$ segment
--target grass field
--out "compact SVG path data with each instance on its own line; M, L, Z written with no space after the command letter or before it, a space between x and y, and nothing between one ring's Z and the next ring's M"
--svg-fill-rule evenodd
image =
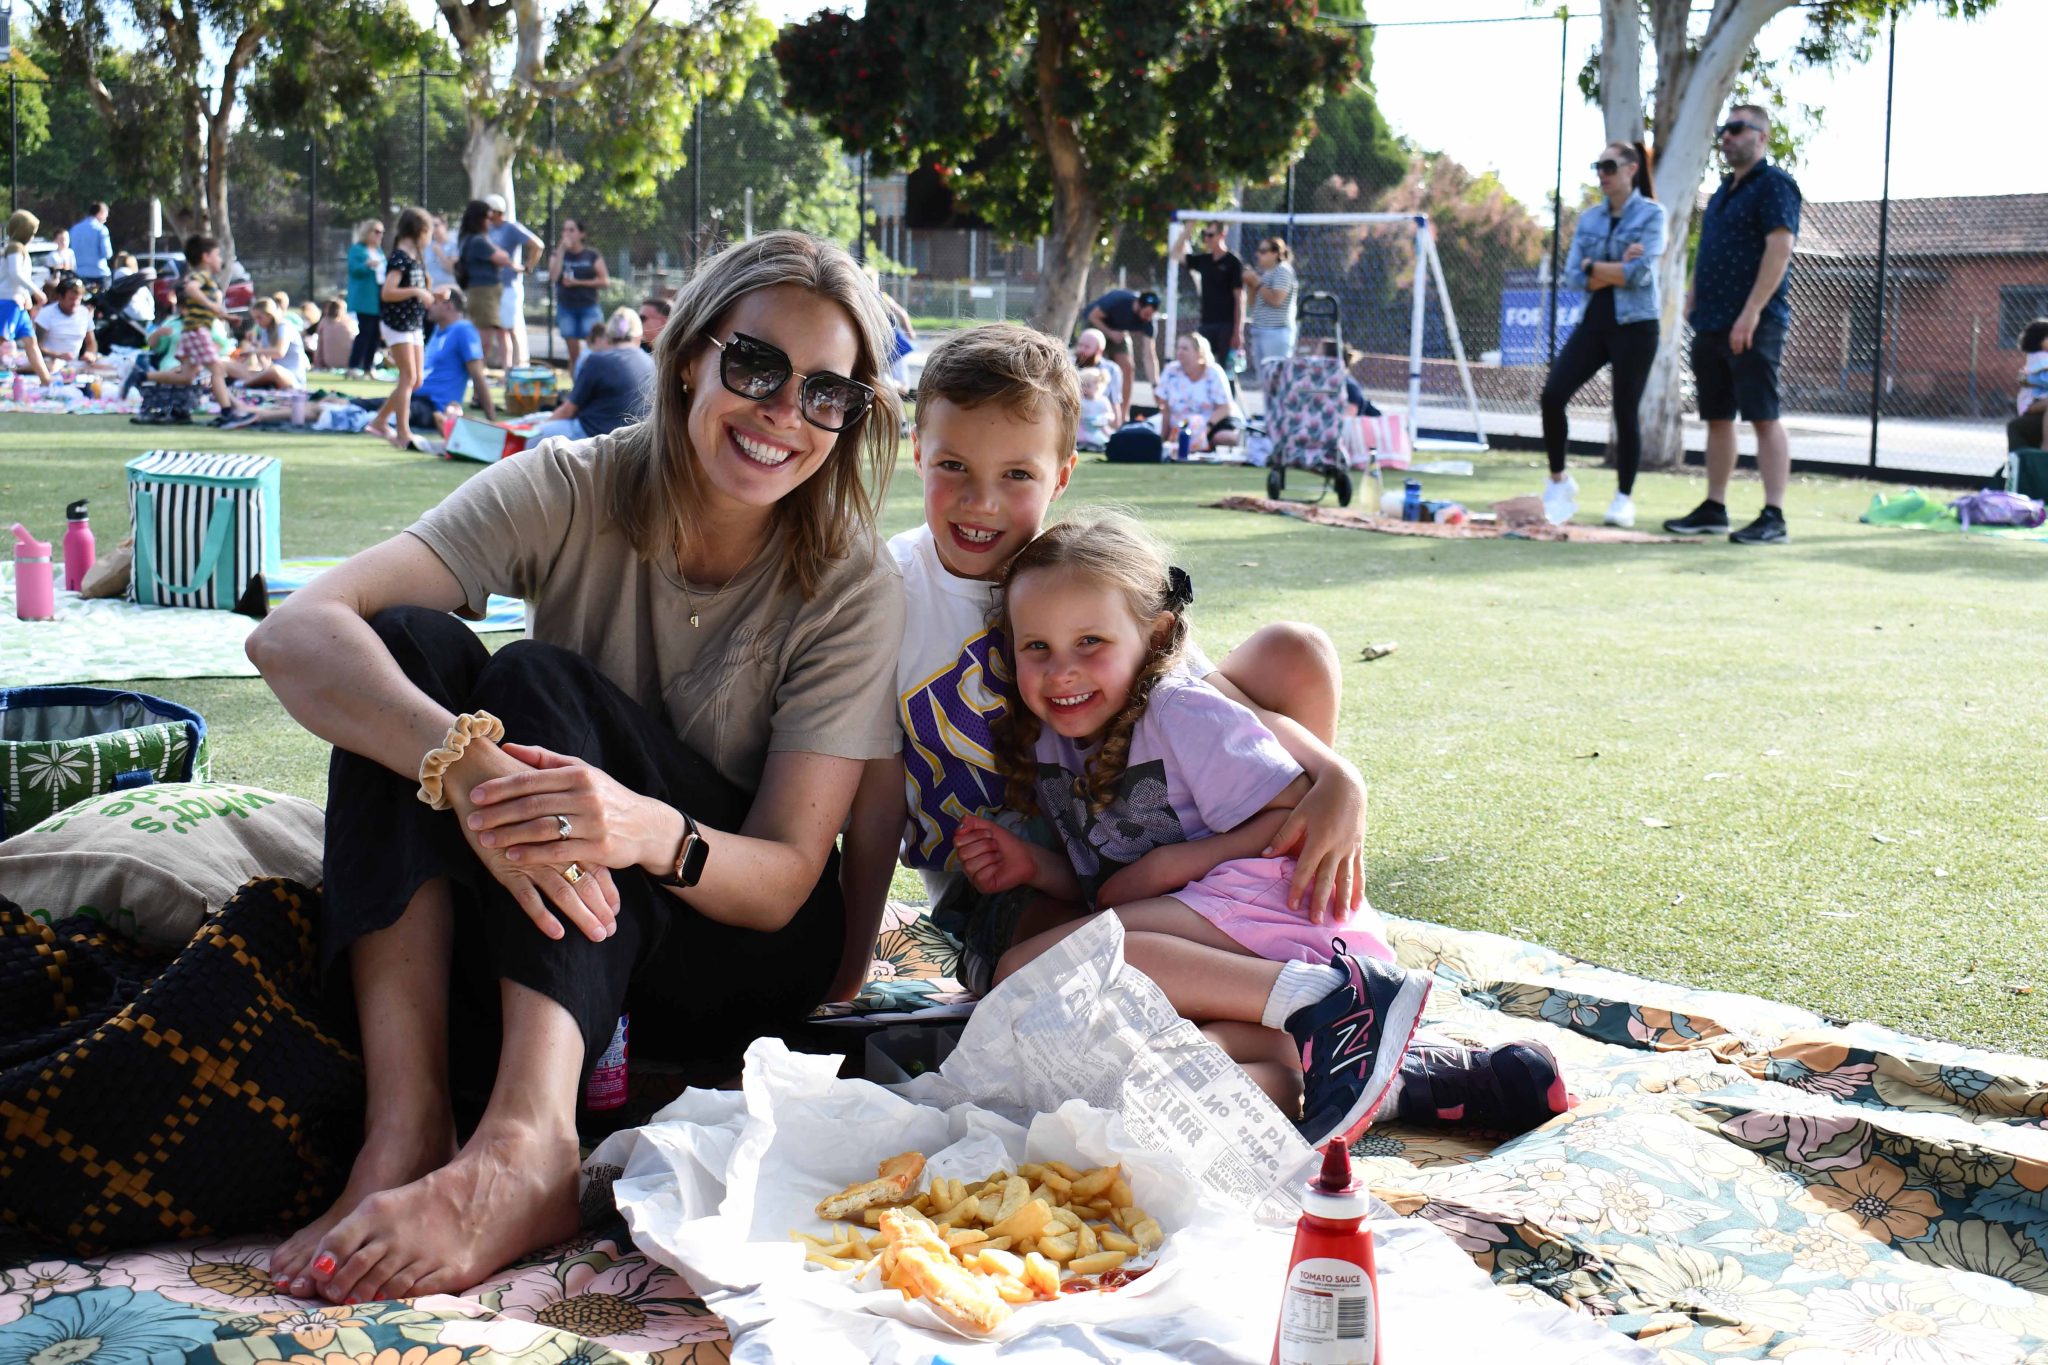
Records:
M2048 645L2048 547L1859 527L1872 484L1801 477L1789 498L1793 544L1771 551L1716 544L1593 546L1396 539L1204 508L1219 494L1258 488L1254 471L1087 464L1072 497L1128 503L1173 543L1198 584L1197 633L1215 657L1265 621L1292 618L1322 625L1347 661L1341 746L1372 782L1371 900L1388 912L1527 937L1598 962L1702 987L1763 993L1824 1012L2002 1049L2048 1055L2048 892L2039 850L2048 845L2048 710L2040 704ZM394 533L477 468L399 454L363 437L262 438L197 428L165 434L113 419L0 417L0 526L21 518L48 534L66 501L91 496L104 539L123 523L122 461L154 443L273 452L285 461L285 554L345 554ZM321 798L325 755L252 679L143 684L201 710L217 738L217 775ZM1426 494L1481 502L1536 488L1534 456L1486 456L1475 479L1425 478ZM1636 491L1644 526L1690 507L1703 492L1697 475L1646 475ZM919 490L906 458L890 491L885 531L916 524ZM1583 516L1605 507L1612 476L1581 468ZM1733 493L1738 518L1754 513L1760 489L1746 480ZM1374 663L1358 660L1362 645L1392 639L1399 651Z

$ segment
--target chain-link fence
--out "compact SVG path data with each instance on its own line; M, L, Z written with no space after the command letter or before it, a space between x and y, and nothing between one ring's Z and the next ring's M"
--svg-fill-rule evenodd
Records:
M1418 113L1388 95L1387 72L1429 71L1431 100L1500 110L1474 142L1427 155L1335 138L1329 129L1286 180L1241 189L1239 208L1272 216L1272 232L1295 240L1302 285L1338 296L1346 341L1363 353L1354 370L1376 398L1403 401L1409 372L1413 254L1401 231L1375 227L1346 236L1291 226L1290 214L1383 211L1429 214L1484 427L1493 437L1532 439L1540 428L1535 404L1552 354L1577 322L1585 296L1551 277L1579 208L1593 200L1585 160L1601 138L1576 84L1598 17L1513 21L1515 61L1472 61L1475 24L1386 24L1373 31L1383 115L1401 129ZM1809 195L1791 273L1793 318L1780 378L1795 459L1839 464L1985 475L2001 465L2024 324L2048 312L2048 194L1827 202ZM861 248L922 329L1030 316L1046 253L1043 240L1007 241L982 228L925 226L902 177L870 179L828 139L781 107L772 65L764 62L741 102L702 108L686 139L687 165L649 191L623 192L545 101L524 129L515 170L516 214L550 249L573 217L609 265L606 309L672 290L704 252L756 230L793 225ZM324 300L345 291L345 258L357 224L417 201L455 223L472 192L463 157L469 130L461 81L432 73L394 77L377 114L320 136L244 129L234 143L232 219L238 258L259 290ZM111 199L117 246L175 251L175 213L150 243L148 202L120 198L90 151L92 112L76 94L53 90L49 139L9 157L15 203L38 210L50 232L94 198ZM1957 118L1953 82L1921 78L1903 49L1893 101L1882 42L1868 64L1804 75L1816 104L1875 86L1893 121ZM1422 424L1469 430L1448 324L1432 288L1423 313ZM1164 292L1169 266L1156 241L1125 232L1096 265L1085 298L1120 286ZM537 272L528 276L524 302L537 356L561 355L550 290ZM1606 442L1610 394L1604 374L1581 390L1571 412L1574 440ZM1488 167L1557 160L1559 197L1502 182ZM1184 326L1193 323L1197 290L1185 274L1177 290ZM1881 121L1867 137L1873 180L1886 152ZM1699 451L1704 432L1688 417L1685 444ZM1248 262L1253 233L1245 229L1235 245Z

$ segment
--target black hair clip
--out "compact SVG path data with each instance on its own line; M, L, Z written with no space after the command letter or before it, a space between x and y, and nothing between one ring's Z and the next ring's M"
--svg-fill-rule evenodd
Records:
M1177 611L1186 608L1194 599L1194 591L1191 579L1184 569L1178 566L1170 566L1168 572L1168 591L1166 597L1166 606Z

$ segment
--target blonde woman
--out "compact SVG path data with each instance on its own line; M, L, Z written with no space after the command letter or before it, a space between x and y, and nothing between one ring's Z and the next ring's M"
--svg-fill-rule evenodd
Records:
M349 310L356 316L357 330L347 361L345 377L369 377L380 341L381 294L385 270L385 257L382 246L385 229L381 220L371 218L357 224L347 260L347 298Z
M897 753L891 674L903 618L900 580L873 532L901 415L884 375L891 331L859 268L844 250L794 232L772 232L726 248L693 274L655 348L653 400L645 422L581 441L553 440L477 473L409 530L321 575L252 633L248 651L290 713L332 745L321 956L354 990L367 1078L365 1142L337 1205L272 1254L279 1286L339 1303L456 1291L578 1228L576 1105L585 1077L630 1010L632 1053L730 1066L751 1039L801 1021L826 996L842 957L846 919L833 853L865 761ZM530 636L492 653L451 612L497 592L528 601ZM468 1080L488 1087L489 1101L459 1151L452 1094ZM454 1038L496 1037L496 1048L451 1050Z
M33 284L32 269L27 247L41 225L36 215L26 210L16 210L6 221L7 238L4 253L0 253L0 299L10 298L25 312L41 307L47 300L45 294Z
M604 346L593 346L584 353L568 398L552 412L540 430L539 437L566 436L575 439L604 434L645 417L654 376L654 362L649 353L640 349L642 326L637 310L621 307L614 310L603 330Z

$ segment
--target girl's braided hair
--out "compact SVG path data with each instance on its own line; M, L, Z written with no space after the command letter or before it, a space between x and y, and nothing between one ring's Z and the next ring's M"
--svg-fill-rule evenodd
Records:
M1131 517L1114 512L1057 523L1031 542L1008 566L991 622L1014 651L1015 631L1009 613L1009 590L1027 573L1059 571L1088 584L1107 586L1120 592L1138 623L1150 623L1163 614L1170 619L1157 630L1123 708L1108 727L1096 753L1089 758L1079 784L1091 812L1098 814L1114 799L1114 785L1127 764L1132 737L1156 683L1181 661L1190 632L1185 610L1194 595L1185 572L1169 564L1163 546ZM1014 810L1033 809L1036 771L1035 747L1042 722L1020 699L992 726L997 769L1006 780L1005 804Z

